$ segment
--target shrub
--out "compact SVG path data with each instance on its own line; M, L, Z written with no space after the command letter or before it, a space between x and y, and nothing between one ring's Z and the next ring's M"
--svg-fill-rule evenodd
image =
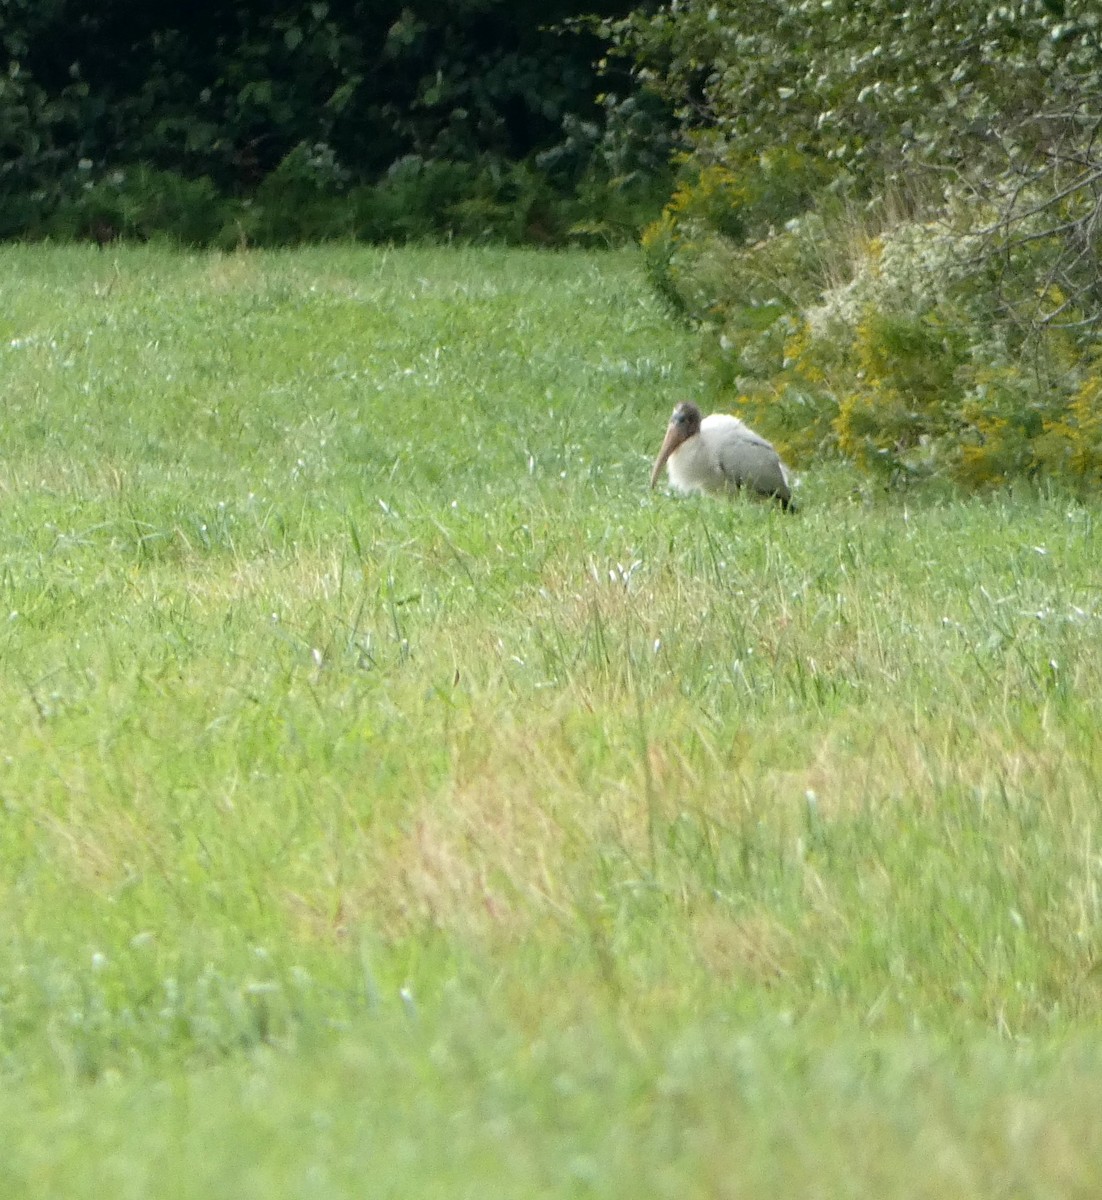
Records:
M259 245L278 245L351 237L355 229L354 212L348 193L349 172L341 165L331 146L323 142L300 143L287 154L275 169L263 179L252 198L241 209L240 232L243 239Z
M86 178L42 220L41 231L55 237L93 238L102 242L119 237L146 240L154 236L166 236L187 245L207 245L215 241L231 216L232 206L220 196L209 179L186 179L174 173L142 166L113 170L94 177L90 163L80 171Z
M0 21L0 42L8 57L0 89L0 236L85 236L110 230L122 236L180 235L185 241L245 238L264 245L353 235L389 240L440 236L569 239L572 226L584 237L630 237L657 209L652 181L665 184L670 118L654 97L617 98L599 89L628 84L623 66L595 66L602 42L582 23L563 29L579 7L570 0L536 4L464 0L445 7L408 0L269 6L94 6L75 15L70 4L10 0ZM168 192L163 211L133 178L143 171ZM586 4L586 11L625 12L626 3Z
M676 0L606 24L614 48L674 106L693 154L682 162L682 180L665 213L642 239L646 268L655 287L677 311L708 329L714 381L767 430L800 453L837 450L898 480L936 472L976 485L1050 472L1088 481L1098 469L1091 362L1102 319L1102 168L1097 101L1102 75L1097 49L1102 18L1088 6L1053 0L1001 5L901 5L894 0L831 4L829 18L802 0Z
M1036 439L1035 446L1038 462L1050 473L1067 476L1096 492L1102 485L1102 356L1096 354L1078 386L1060 412L1046 420L1043 433Z
M935 304L917 316L899 309L866 309L852 332L852 351L856 365L853 387L841 397L835 424L840 449L864 467L885 467L890 473L931 469L936 458L936 447L956 427L962 387L958 374L967 352L967 343L960 328Z
M453 237L471 241L491 239L517 242L525 239L531 223L537 220L545 189L537 175L523 164L504 165L492 160L480 164L423 159L411 155L395 164L380 183L356 191L355 235L362 240L402 242Z
M793 228L794 214L807 204L813 192L815 170L811 163L791 151L779 151L730 166L685 159L678 185L658 220L644 229L640 239L646 273L653 286L677 312L693 320L712 322L735 318L747 305L768 308L772 315L795 308L810 296L804 283L816 273L812 265L801 260L809 253L818 257L822 222L806 221L798 237L785 235Z
M675 146L669 108L644 90L624 97L611 92L599 95L600 119L592 120L570 112L563 117L561 141L535 156L534 165L556 195L569 198L566 207L571 214L565 235L572 240L605 244L634 240L644 226L651 222L667 200L673 183L671 162Z
M1102 425L1095 406L1099 394L1091 369L1083 368L1083 332L1047 324L1031 329L1006 319L1007 308L1038 294L1037 278L1043 259L1026 267L1021 260L1001 280L1004 301L995 304L992 290L966 268L976 244L976 234L953 234L933 223L908 223L869 242L864 259L848 283L826 291L820 304L804 312L791 343L792 361L759 395L759 403L782 404L788 391L810 379L832 395L837 409L831 421L834 446L856 462L898 481L938 474L973 488L1046 475L1081 483L1097 482ZM1059 308L1060 296L1048 296L1047 305Z
M1102 436L1093 366L1087 369L1090 330L1074 327L1079 315L1047 276L1046 227L1040 213L1028 252L992 265L991 207L954 196L942 202L939 216L914 217L897 203L862 216L833 201L756 241L736 240L732 221L717 219L716 204L732 202L742 220L744 199L729 174L714 172L688 183L644 236L642 253L653 283L675 308L705 330L711 380L797 464L817 455L838 453L896 483L938 474L975 488L1045 474L1088 483L1099 478Z

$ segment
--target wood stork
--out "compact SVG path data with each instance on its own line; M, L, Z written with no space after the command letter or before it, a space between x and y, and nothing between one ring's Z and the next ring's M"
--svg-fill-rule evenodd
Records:
M675 407L651 475L651 488L655 486L663 465L667 467L670 482L677 491L688 493L734 494L744 487L755 494L776 498L786 511L792 504L788 470L771 444L735 417L723 414L712 414L702 419L699 408L691 402L682 402Z

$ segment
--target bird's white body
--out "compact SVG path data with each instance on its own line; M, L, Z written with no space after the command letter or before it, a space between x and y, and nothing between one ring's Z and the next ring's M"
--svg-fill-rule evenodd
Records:
M713 414L701 419L698 432L682 441L667 457L666 466L671 486L683 493L703 492L717 494L732 494L744 488L760 494L776 496L787 502L790 496L790 483L787 471L773 446L738 419L727 414Z

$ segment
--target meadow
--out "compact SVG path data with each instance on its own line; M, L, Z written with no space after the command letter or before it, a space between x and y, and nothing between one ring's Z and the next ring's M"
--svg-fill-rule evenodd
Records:
M1102 1190L1102 642L1097 503L1027 486L969 498L936 489L891 493L835 464L800 463L799 512L648 491L649 467L675 400L709 403L693 339L648 292L636 254L453 248L183 254L162 248L0 247L0 707L0 1193L6 1197L212 1198L457 1197L1088 1197Z

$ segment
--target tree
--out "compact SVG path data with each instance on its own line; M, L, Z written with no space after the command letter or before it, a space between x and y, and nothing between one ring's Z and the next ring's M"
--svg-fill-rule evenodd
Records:
M604 23L615 51L629 57L638 76L674 104L694 151L663 219L643 236L649 270L670 300L714 331L718 376L788 445L837 451L903 479L942 469L977 484L1021 474L1071 470L1082 480L1102 478L1102 419L1098 415L1098 330L1102 323L1102 9L1095 0L1025 0L967 4L946 0L669 0L660 10ZM786 189L775 178L783 172L803 177Z
M639 77L672 101L703 162L754 158L783 143L824 167L835 186L870 195L891 184L913 191L916 180L936 179L938 194L955 190L986 206L990 255L1006 255L1039 242L1058 243L1050 276L1063 298L1047 319L1088 309L1091 321L1102 315L1097 238L1102 222L1102 9L1092 0L1025 0L996 4L962 4L957 0L928 0L923 5L891 0L675 0L652 14L636 13L603 25L618 52L629 56Z
M602 43L589 32L560 27L582 7L623 15L627 0L463 0L444 6L424 0L334 0L202 5L111 0L92 6L72 0L5 0L0 35L10 66L0 77L0 126L4 163L0 171L0 235L18 231L89 183L135 165L192 180L207 178L221 195L248 196L292 154L291 168L305 163L325 185L374 183L403 158L509 166L556 146L567 118L601 121L601 82L594 64Z

